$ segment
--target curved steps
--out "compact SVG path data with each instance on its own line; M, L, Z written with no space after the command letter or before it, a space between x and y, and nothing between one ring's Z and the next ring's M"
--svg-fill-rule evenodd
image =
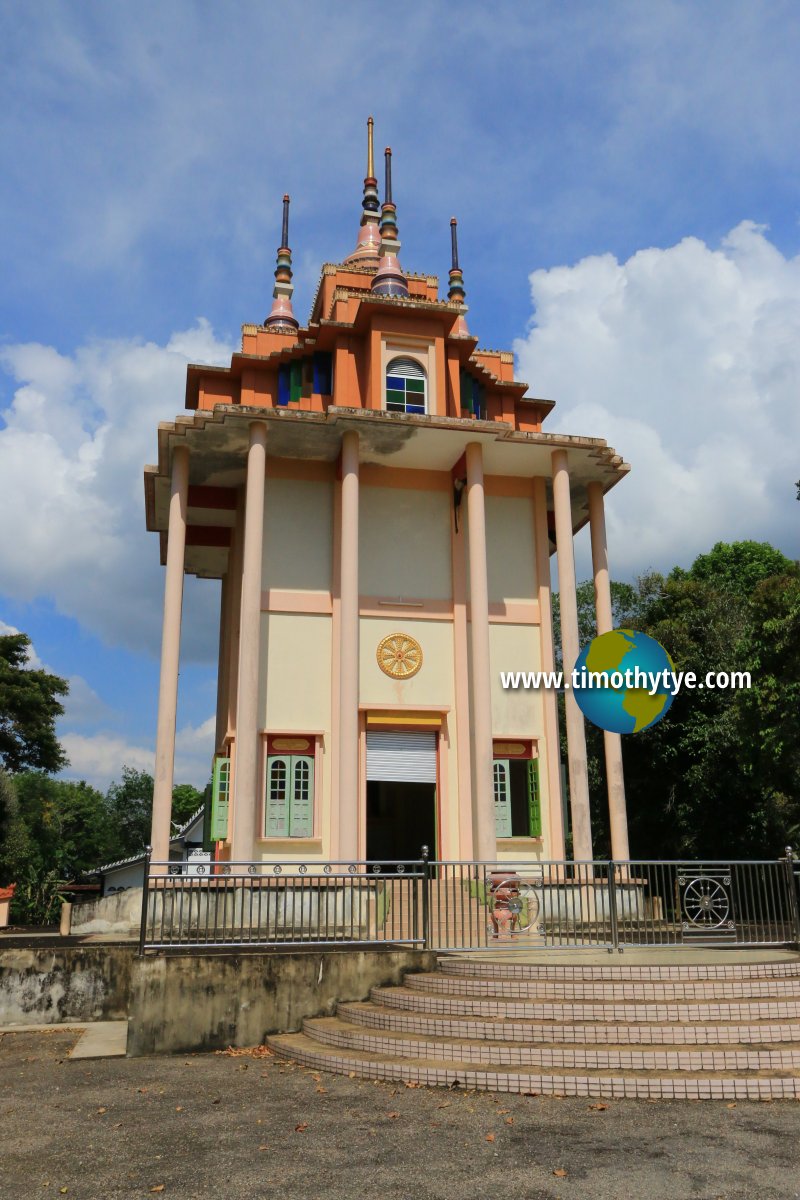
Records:
M269 1037L273 1049L308 1066L368 1079L546 1095L654 1099L800 1099L800 959L692 964L607 964L596 966L445 957L436 971L407 975L403 986L373 988L370 1001L339 1004L336 1016L306 1019L302 1032Z

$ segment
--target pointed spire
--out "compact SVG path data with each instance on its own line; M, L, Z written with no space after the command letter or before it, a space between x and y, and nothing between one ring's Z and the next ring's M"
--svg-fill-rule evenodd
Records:
M451 251L452 255L449 279L448 302L453 303L458 303L462 309L453 329L453 333L458 336L469 336L464 314L468 311L465 302L465 291L463 277L459 264L457 238L457 219L453 216L450 221L451 233Z
M372 292L381 295L408 297L407 281L397 258L400 246L396 221L396 207L392 201L391 148L387 147L385 151L385 191L384 200L381 210L380 230L381 238L379 267L372 281Z
M356 248L344 261L367 267L377 268L380 254L379 207L377 180L374 175L373 119L371 115L367 121L368 133L367 175L364 180L364 188L362 204L362 214Z
M283 198L283 212L281 245L278 249L275 274L275 283L273 293L274 300L272 308L265 321L265 326L276 332L293 333L299 328L299 324L293 313L291 298L293 293L291 249L289 247L289 210L290 198L287 193Z

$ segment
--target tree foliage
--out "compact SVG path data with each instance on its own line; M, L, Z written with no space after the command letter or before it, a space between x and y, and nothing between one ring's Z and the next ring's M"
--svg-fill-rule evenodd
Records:
M55 735L55 721L64 711L58 697L67 695L68 681L42 670L31 668L28 662L31 643L26 634L18 633L0 636L0 766L9 772L18 772L29 768L55 772L67 765L67 759Z

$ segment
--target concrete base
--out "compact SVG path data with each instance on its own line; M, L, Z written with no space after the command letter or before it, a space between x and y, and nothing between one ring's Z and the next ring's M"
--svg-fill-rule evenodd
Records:
M0 949L0 1026L37 1023L55 1024L127 1018L135 951L133 945L37 945L34 940L26 945Z
M411 950L336 950L234 954L194 954L174 956L151 956L136 960L130 1008L128 1054L134 1056L262 1044L269 1033L300 1029L306 1017L333 1013L338 1001L367 999L372 987L401 981L405 973L435 969L436 953Z

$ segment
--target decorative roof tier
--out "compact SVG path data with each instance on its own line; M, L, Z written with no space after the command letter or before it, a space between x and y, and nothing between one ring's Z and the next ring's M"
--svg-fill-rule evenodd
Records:
M469 337L469 333L464 315L468 309L465 303L465 290L463 280L463 275L459 266L457 239L457 219L453 216L450 223L451 229L451 244L452 260L449 275L449 281L448 300L453 303L459 303L462 307L462 314L453 330L454 336Z
M275 284L273 292L274 302L271 310L265 321L265 326L273 331L292 333L299 328L299 323L294 316L291 299L294 288L292 280L292 262L288 227L290 198L287 193L283 198L283 215L281 245L277 252L277 261L275 273Z
M381 239L379 224L379 209L378 186L374 171L373 131L374 123L371 115L368 119L368 151L367 174L364 180L364 189L362 205L362 214L356 248L344 261L350 264L375 269L379 266Z
M378 295L401 297L407 297L409 293L407 281L397 257L400 247L396 218L396 207L392 201L391 148L387 147L385 151L385 194L381 212L380 230L381 238L379 267L372 281L371 290Z

